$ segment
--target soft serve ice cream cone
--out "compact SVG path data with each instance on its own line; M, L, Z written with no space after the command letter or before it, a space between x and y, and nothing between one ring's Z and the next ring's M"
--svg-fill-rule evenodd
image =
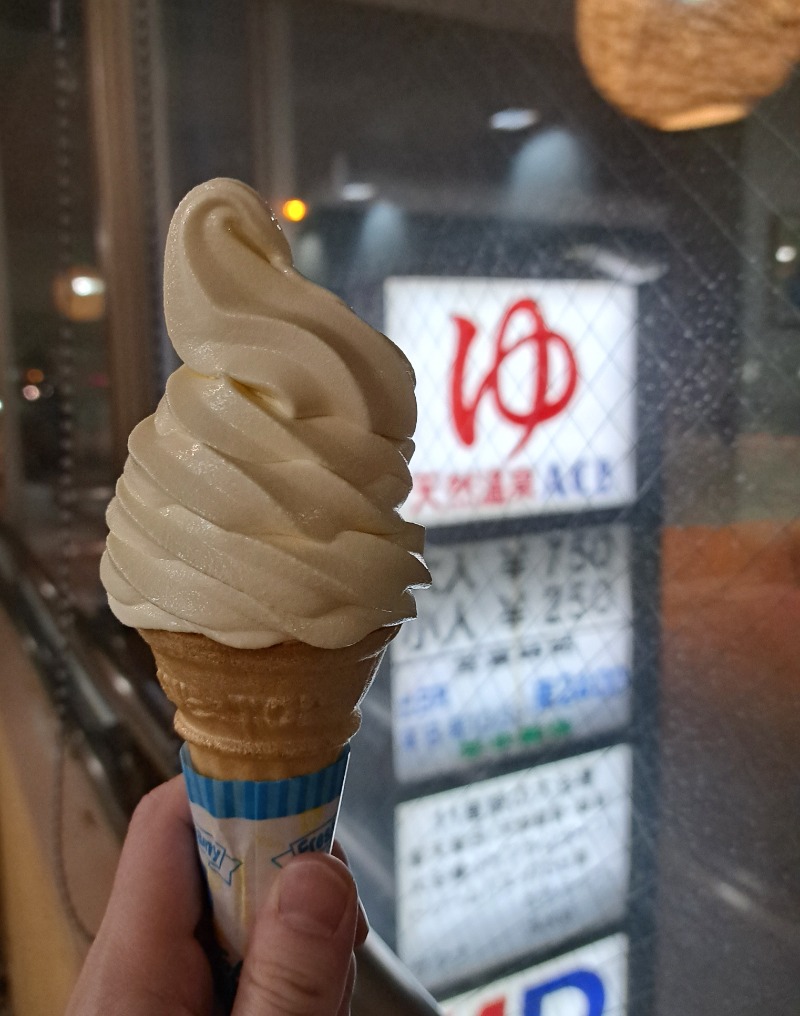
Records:
M288 244L272 214L249 187L221 178L194 188L176 209L166 244L164 286L167 329L182 364L170 377L156 412L136 426L129 439L129 456L107 514L109 535L100 570L112 610L122 622L138 629L153 650L163 688L176 706L176 727L188 746L187 779L194 809L205 801L204 822L229 799L251 800L250 786L300 777L309 803L324 795L312 778L319 770L343 774L342 750L360 724L359 705L388 642L416 609L411 589L430 580L421 557L424 530L403 520L398 510L410 490L409 460L416 417L413 370L398 348L351 312L339 299L294 272ZM246 866L232 845L198 823L198 845L209 866L230 888ZM248 925L253 893L240 887L247 905L221 936L231 957L242 953L243 935L232 924ZM315 838L314 844L329 844L333 827ZM219 781L236 781L233 792L217 791ZM215 880L208 876L216 908Z

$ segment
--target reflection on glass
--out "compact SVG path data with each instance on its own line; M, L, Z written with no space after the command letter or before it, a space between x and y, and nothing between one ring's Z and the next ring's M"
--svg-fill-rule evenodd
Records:
M105 285L95 265L93 195L84 58L80 21L72 12L56 26L40 16L9 11L0 21L2 90L6 100L0 113L11 324L7 412L15 414L20 446L9 453L18 457L21 483L12 493L8 509L31 549L87 611L94 612L100 603L97 563L104 533L103 512L113 481L110 440L109 389L104 333Z

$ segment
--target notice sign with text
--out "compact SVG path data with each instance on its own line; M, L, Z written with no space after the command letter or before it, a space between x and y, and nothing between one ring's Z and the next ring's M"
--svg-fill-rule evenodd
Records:
M626 744L619 745L401 803L396 809L395 839L397 940L399 956L430 989L480 972L620 919L625 913L630 863L631 789L631 751Z
M417 593L418 621L403 628L391 648L392 714L395 774L402 783L469 768L475 764L621 730L630 720L633 645L629 530L621 523L428 547L426 557L434 581L431 588Z
M582 510L630 504L635 495L636 291L617 282L392 277L385 282L385 331L412 361L416 372L419 416L415 439L417 449L411 464L414 486L403 514L425 524L446 524L480 519Z

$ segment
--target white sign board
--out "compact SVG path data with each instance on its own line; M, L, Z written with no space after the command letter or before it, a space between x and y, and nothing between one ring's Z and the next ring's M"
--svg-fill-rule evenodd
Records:
M635 497L635 439L636 295L633 287L611 282L430 278L407 277L385 280L385 331L406 353L416 368L419 415L412 471L414 486L403 513L425 524L445 524L478 519L582 510L630 503Z
M631 812L631 751L625 744L612 747L403 803L396 808L395 829L397 943L399 956L428 987L434 988L548 946L623 917L628 884Z
M402 781L416 780L546 746L621 729L630 718L632 643L629 531L624 525L616 524L429 547L426 556L433 578L432 588L418 593L418 621L403 628L391 648L392 704L395 775Z
M625 1016L627 1009L627 937L618 933L541 964L497 981L443 1003L444 1016Z

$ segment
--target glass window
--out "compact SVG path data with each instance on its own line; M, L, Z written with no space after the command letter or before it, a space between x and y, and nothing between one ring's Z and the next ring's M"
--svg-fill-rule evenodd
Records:
M800 737L797 625L800 577L800 207L798 200L800 82L785 69L747 116L731 99L725 124L667 131L642 123L638 94L615 105L591 82L571 5L438 0L131 1L140 181L150 219L146 274L155 279L169 214L189 187L214 175L234 176L254 185L280 216L301 272L334 291L408 352L418 376L419 419L407 515L428 527L427 558L435 584L418 595L419 619L404 627L363 707L340 828L375 929L455 1016L510 1016L514 1013L795 1014L800 987L796 746ZM56 26L16 5L2 21L2 80L12 100L0 113L10 316L5 426L21 433L19 461L6 459L6 514L46 560L60 520L76 546L71 573L87 616L106 618L91 556L102 543L102 507L115 471L110 408L128 401L124 378L106 365L117 339L102 315L75 318L75 308L103 305L92 236L110 223L94 209L84 61L100 58L74 18ZM690 82L733 89L760 55L761 5L752 5L747 40L719 36L737 60L720 61L712 39ZM156 312L140 353L141 371L163 378L175 362ZM669 5L675 17L705 17L698 4ZM654 53L645 34L636 69Z

